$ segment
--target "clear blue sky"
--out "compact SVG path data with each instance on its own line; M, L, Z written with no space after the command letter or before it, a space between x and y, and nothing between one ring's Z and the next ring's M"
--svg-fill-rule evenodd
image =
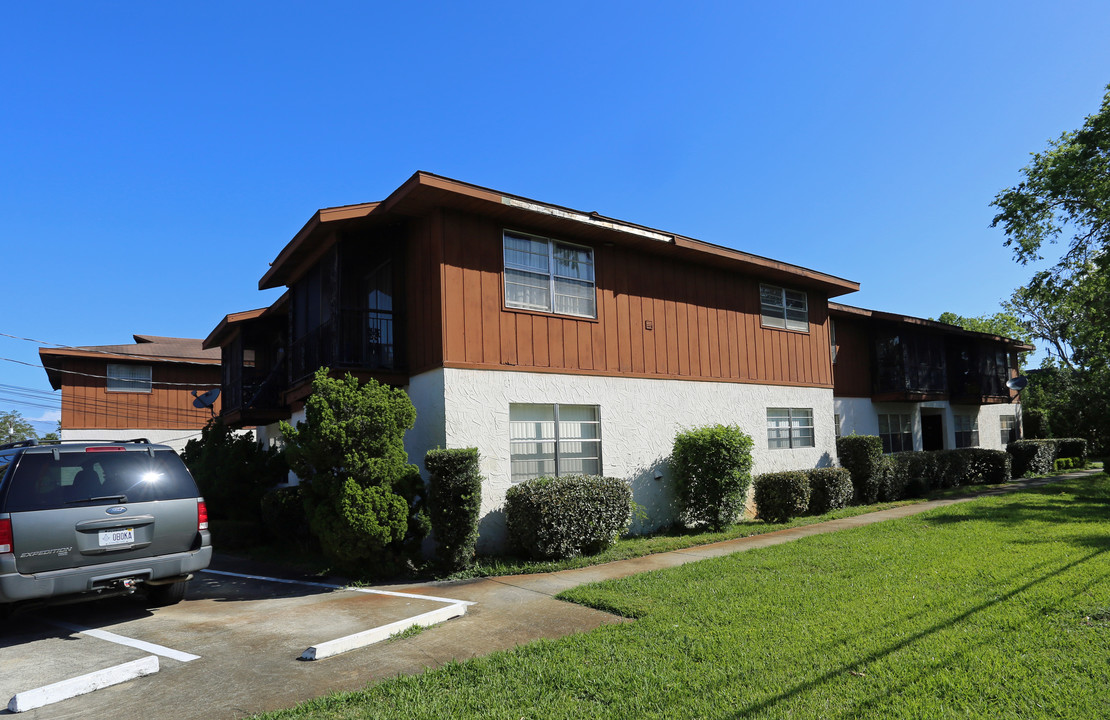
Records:
M133 333L204 338L226 313L266 306L277 294L256 289L268 263L318 207L381 199L418 168L520 195L664 229L856 280L863 288L844 302L919 316L992 313L1033 271L1014 264L987 205L998 191L1015 183L1029 155L1097 110L1110 76L1110 2L748 3L559 2L544 8L538 3L22 3L6 6L0 49L0 214L3 218L4 298L0 332L60 344L91 345L129 342ZM45 371L3 360L0 385L49 390ZM0 337L0 357L37 364L37 344ZM17 409L29 418L48 418L49 409L11 403L0 390L0 410Z

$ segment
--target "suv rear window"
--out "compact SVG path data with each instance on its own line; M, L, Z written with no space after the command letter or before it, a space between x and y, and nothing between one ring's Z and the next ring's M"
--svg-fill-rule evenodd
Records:
M24 453L9 476L3 510L7 512L25 512L66 506L144 502L197 497L198 493L195 483L178 456L171 450L155 450L153 456L145 451L67 452L59 454L59 459L55 460L53 453Z

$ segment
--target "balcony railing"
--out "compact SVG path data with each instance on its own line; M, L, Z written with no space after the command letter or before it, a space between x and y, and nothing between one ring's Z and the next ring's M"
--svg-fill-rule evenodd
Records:
M399 366L395 334L396 318L392 313L376 311L342 311L339 316L339 323L327 322L291 344L291 374L294 382L309 376L321 367L336 367L372 370L396 370Z

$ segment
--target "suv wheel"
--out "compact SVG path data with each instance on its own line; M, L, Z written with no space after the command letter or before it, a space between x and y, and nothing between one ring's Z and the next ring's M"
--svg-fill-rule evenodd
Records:
M158 607L172 605L181 601L184 597L188 580L159 585L148 585L146 589L147 596L151 605Z

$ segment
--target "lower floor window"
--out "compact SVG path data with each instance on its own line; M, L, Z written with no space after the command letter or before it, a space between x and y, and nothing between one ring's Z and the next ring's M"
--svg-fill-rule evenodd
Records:
M879 424L879 435L882 442L883 452L888 454L898 452L914 450L911 423L909 414L880 414L878 418Z
M515 483L538 477L574 474L600 475L602 471L599 406L552 404L510 404L510 443L511 481Z
M767 408L768 445L769 449L784 449L808 447L815 447L813 416L812 408Z
M1009 443L1017 440L1017 431L1016 416L1011 415L1000 416L1001 435L1000 440L1004 449Z
M979 443L979 438L977 417L972 415L955 415L955 444L956 448L978 447Z

